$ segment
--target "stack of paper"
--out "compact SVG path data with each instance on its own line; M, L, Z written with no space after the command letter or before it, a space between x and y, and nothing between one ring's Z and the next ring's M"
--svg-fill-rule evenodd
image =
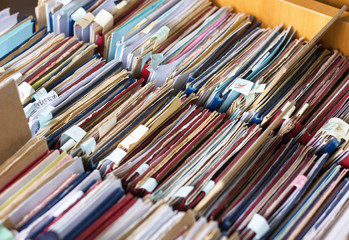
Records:
M235 12L228 7L216 7L208 0L133 0L121 1L99 0L40 0L36 9L37 30L32 16L17 22L7 9L0 12L0 63L1 129L5 136L1 142L0 177L0 234L8 239L292 239L333 238L347 219L349 190L348 178L349 158L349 60L338 51L325 49L314 41L308 42L301 38L294 38L295 29L281 25L263 29L260 22L247 14Z

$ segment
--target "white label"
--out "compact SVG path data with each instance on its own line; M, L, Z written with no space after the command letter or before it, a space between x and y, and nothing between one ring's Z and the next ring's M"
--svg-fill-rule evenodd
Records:
M39 99L43 97L47 94L47 92L45 88L43 88L41 89L34 94L32 95L32 99L38 100Z
M29 103L24 109L25 114L27 118L30 117L30 116L34 111L35 110L34 103Z
M184 198L186 198L189 194L194 188L193 186L182 186L173 196L173 198L179 197Z
M146 18L142 19L135 27L136 29L140 27L148 21Z
M321 129L323 131L327 132L331 132L335 130L336 130L336 129L339 125L336 123L331 123L329 122L325 124Z
M142 33L147 34L151 31L154 26L156 25L157 21L156 20L151 23L145 28L141 31Z
M57 207L55 211L52 215L53 217L57 217L59 216L67 209L71 206L78 200L83 196L84 196L84 192L82 191L78 191L72 196L69 197L71 198L64 198L63 203L61 203L59 207Z
M41 112L38 116L39 124L40 122L40 127L44 126L45 124L46 123L47 123L53 118L52 111L54 108L53 106L49 106L44 110L46 111Z
M87 155L88 155L93 152L96 146L96 142L94 138L92 137L90 138L86 141L83 143L82 143L80 147L84 154Z
M0 11L0 19L3 18L10 16L10 8L6 8Z
M117 9L120 9L127 5L127 1L125 0L122 1L118 4L116 6Z
M151 178L150 178L139 188L144 189L149 192L151 192L156 188L158 184L156 180L157 179Z
M229 89L239 92L247 96L250 92L254 84L252 82L244 79L238 78L234 80L234 81L231 85Z
M76 143L73 139L70 139L64 143L63 146L60 147L61 150L66 151L70 148Z
M113 162L118 165L127 154L128 153L123 150L119 148L116 148L111 154L106 157L106 160L109 160Z
M155 36L156 38L155 42L154 47L156 47L163 43L168 37L170 30L171 29L166 26L163 26L156 34ZM153 36L152 40L154 38Z
M19 94L21 102L22 102L27 98L32 95L35 91L32 87L31 85L26 82L21 83L18 87L19 93Z
M74 12L71 16L71 17L75 22L79 21L82 17L86 15L87 12L81 7L79 9Z
M104 33L110 29L112 28L113 24L113 15L107 11L103 9L96 15L96 16L94 20L97 23L103 28L103 33Z
M202 191L205 192L206 196L214 187L215 185L215 182L211 180L210 181L206 183L207 184L203 187Z
M170 28L166 26L161 27L155 34L154 34L150 40L151 41L156 40L154 39L158 39L160 41L166 40L170 31Z
M288 110L290 111L286 112L285 117L284 115L283 119L288 119L295 110L296 108L297 107L293 106ZM291 105L291 102L287 102L281 110L283 112L285 112L287 108Z
M267 84L261 84L255 83L251 91L251 93L260 93L264 92L266 85Z
M155 71L162 62L163 62L164 58L163 54L161 53L159 54L154 54L150 56L151 60L151 61L148 68L146 69L151 72Z
M19 80L22 76L23 75L19 72L16 73L11 76L10 75L10 79L12 79L16 81Z
M135 173L139 173L137 174L142 175L145 171L146 173L146 171L150 166L148 164L144 163L136 169Z
M58 0L58 2L62 3L64 5L70 4L69 3L73 0Z
M40 128L40 124L38 119L37 119L33 121L29 121L29 127L33 136L38 132Z
M309 105L308 103L305 103L298 112L297 115L301 116L301 114L302 116L304 112L308 109Z
M61 137L61 145L62 145L67 141L70 139L73 139L76 143L80 141L86 134L86 133L83 129L76 125L73 125L73 126L64 132Z
M270 227L268 223L264 217L256 213L252 218L247 227L249 229L250 229L256 233L255 239L259 239L261 238L269 231Z
M57 99L58 99L58 96L56 92L52 91L51 91L41 98L37 100L33 103L36 111L37 111L45 107Z
M142 57L141 69L143 69L146 62L151 58L152 54L152 52L149 52Z
M265 59L270 55L269 52L263 56L258 62L255 66L253 66L251 70L254 72L255 71L259 68Z

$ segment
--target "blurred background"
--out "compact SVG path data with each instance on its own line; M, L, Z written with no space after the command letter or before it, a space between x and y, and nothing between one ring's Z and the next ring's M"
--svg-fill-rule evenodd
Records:
M19 12L19 16L18 20L19 20L24 17L30 15L35 15L34 9L37 4L37 0L0 0L0 10L9 7L11 8L11 14L16 13L14 12ZM349 0L315 0L313 1L318 1L335 7L340 8L345 4L349 7ZM250 0L248 1L252 1L254 0Z
M10 7L10 13L12 14L18 12L19 12L19 15L18 20L26 16L31 15L35 17L35 13L34 9L37 4L37 0L0 0L0 10Z

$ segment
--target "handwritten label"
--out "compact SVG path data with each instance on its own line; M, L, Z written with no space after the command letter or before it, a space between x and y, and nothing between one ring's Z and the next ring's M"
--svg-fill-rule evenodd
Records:
M40 98L36 101L34 103L34 107L37 111L45 107L57 99L58 99L58 96L56 92L52 91L51 91L44 96Z
M22 82L24 83L21 83L18 87L20 98L21 102L22 102L27 98L32 95L35 91L32 87L31 85L26 82Z
M229 89L239 92L247 96L250 92L254 84L253 83L253 82L240 78L238 78L234 80L234 81L231 85Z
M337 123L333 123L330 122L326 123L322 128L321 127L322 131L327 132L332 132L337 129L339 125Z
M3 18L10 16L10 8L7 8L0 11L0 19Z

